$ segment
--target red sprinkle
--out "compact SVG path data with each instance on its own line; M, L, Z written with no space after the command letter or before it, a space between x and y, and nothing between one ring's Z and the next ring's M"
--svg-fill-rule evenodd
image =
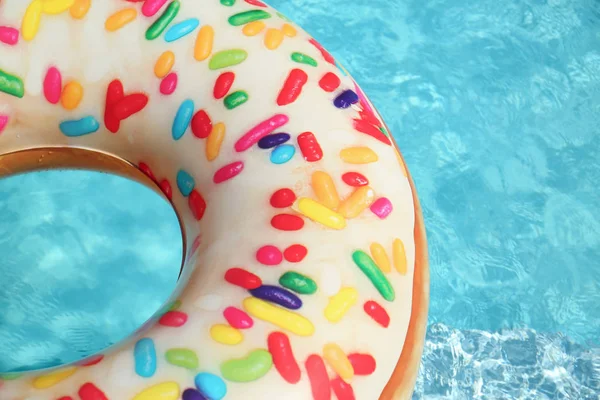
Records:
M59 400L73 400L72 397L68 396L64 396L58 399Z
M285 249L283 254L286 261L290 262L295 263L302 261L306 256L308 251L306 247L300 244L294 244Z
M195 136L201 139L207 138L212 130L212 122L205 110L199 110L193 117L191 121L191 128L194 135Z
M386 144L391 145L390 139L377 127L363 120L358 119L354 119L353 125L355 129L372 137Z
M225 276L226 281L232 284L249 290L258 288L262 285L262 281L260 277L244 269L240 268L231 268L226 271Z
M296 199L296 195L291 189L287 188L282 188L273 193L270 199L270 203L272 207L277 208L285 208L289 207L294 203Z
M230 179L231 179L241 173L244 167L244 163L242 161L238 161L229 164L223 167L216 171L213 178L213 182L217 184L221 183Z
M255 6L262 7L267 7L267 5L258 0L245 0L246 2L247 3Z
M316 138L312 132L304 132L298 136L297 140L302 153L306 161L310 162L314 162L320 160L323 156L323 152Z
M338 400L355 400L354 392L352 386L347 383L340 377L336 377L335 379L331 380L331 386Z
M287 335L281 332L272 332L268 337L268 349L272 356L275 367L285 381L292 384L298 383L301 377L301 371L293 353L289 339Z
M18 43L19 37L19 32L17 29L10 27L4 26L0 26L0 42L4 43L8 45L15 45Z
M148 96L142 93L134 93L124 97L116 103L113 107L112 113L114 117L120 120L124 120L134 114L139 112L147 105L148 101Z
M278 96L277 100L277 104L281 106L293 103L298 97L301 93L303 87L306 83L308 79L308 75L303 70L295 68L291 71L288 76Z
M224 97L228 93L232 86L235 79L235 74L232 72L224 72L218 77L215 83L213 91L213 95L215 99L220 99Z
M87 367L95 365L99 363L104 359L104 355L97 355L84 362L78 363L76 364L82 366Z
M202 237L202 236L200 233L194 240L193 242L187 258L189 260L195 253L198 249L201 243Z
M306 360L305 365L311 386L311 390L314 400L331 400L331 389L328 374L324 362L320 356L312 353Z
M160 84L160 92L165 95L169 95L173 93L175 90L177 86L178 80L178 75L174 72L172 72L163 78Z
M180 327L184 325L188 320L188 316L186 313L178 311L169 311L160 318L159 323L161 325L171 327Z
M195 219L200 222L205 212L206 208L206 203L204 199L200 193L193 189L189 196L188 200L189 206Z
M223 312L224 317L231 326L237 329L250 329L253 325L253 319L245 312L235 307L229 307L226 308Z
M52 104L57 104L60 100L61 95L62 91L62 77L60 71L54 67L50 67L47 72L43 83L44 93L46 100Z
M366 301L363 308L365 312L374 320L383 327L387 328L390 322L390 318L388 314L384 308L375 301Z
M323 57L326 61L333 65L335 65L335 61L332 55L328 52L313 38L312 38L308 41L319 50Z
M173 195L172 188L170 184L167 179L163 179L160 183L159 185L161 189L166 196L169 200L172 200Z
M83 400L108 400L105 394L93 384L88 382L81 386L78 392L79 396Z
M271 225L275 228L279 230L286 231L297 231L303 228L304 224L304 219L296 215L288 214L278 214L271 219Z
M113 106L118 102L124 97L124 91L123 86L120 80L117 79L112 81L108 86L107 90L104 117L104 122L106 127L110 132L115 133L119 130L120 126L120 120L113 115Z
M376 367L376 362L374 358L369 354L364 354L354 353L348 355L348 358L353 367L355 375L360 375L364 376L367 375L371 375L375 371Z
M319 81L319 85L324 91L328 92L332 92L338 88L341 82L339 77L335 74L331 72L327 72Z
M146 163L142 162L141 161L138 165L138 168L146 175L151 179L154 181L156 181L156 179L152 172L150 168Z
M365 110L360 110L359 113L360 119L365 121L373 125L378 126L380 125L380 122L371 111ZM368 105L361 103L361 107L365 107Z
M349 172L344 174L343 173L342 179L344 182L350 186L355 187L365 186L369 184L369 182L367 178L363 175L359 173L355 172Z
M264 265L270 266L274 266L280 264L283 260L283 256L281 252L277 247L270 245L266 245L257 250L256 257L257 261Z

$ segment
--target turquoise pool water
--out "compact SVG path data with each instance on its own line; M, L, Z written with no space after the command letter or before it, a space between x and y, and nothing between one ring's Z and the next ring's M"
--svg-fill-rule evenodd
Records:
M597 399L600 395L600 140L600 3L596 0L373 0L366 2L354 0L271 0L271 4L306 28L350 70L384 116L398 142L415 179L424 210L429 239L432 280L430 330L414 399ZM177 233L177 225L135 216L157 213L169 221L169 210L150 194L132 196L138 191L115 178L74 176L61 187L64 193L49 194L41 179L32 177L27 185L9 190L7 184L0 185L0 254L10 254L0 266L3 278L0 289L0 371L54 362L88 352L90 344L81 338L94 337L98 349L136 328L141 322L134 319L152 313L167 294L164 282L174 282L173 268L179 264L178 243L165 241ZM102 185L106 189L97 195L110 200L102 215L86 208L85 190ZM102 261L83 270L62 254L75 249L86 257L97 253ZM13 229L22 218L29 222L28 229L39 234L26 243L15 243ZM33 331L30 320L51 316L46 329ZM35 290L37 294L25 301L9 294ZM22 206L38 187L44 187L29 207ZM136 290L142 287L155 295L150 298ZM47 239L50 234L59 236L61 245ZM67 353L66 342L75 343L73 353ZM85 282L83 295L73 284ZM81 190L71 198L67 190Z

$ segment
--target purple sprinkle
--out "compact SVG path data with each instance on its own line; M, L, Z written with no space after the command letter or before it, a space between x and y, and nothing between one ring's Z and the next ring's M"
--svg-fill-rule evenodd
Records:
M350 107L350 105L357 103L359 99L358 95L352 90L348 89L337 96L334 100L334 105L338 108L344 109Z
M182 396L182 400L207 400L202 394L195 389L191 388L188 388L183 392Z
M286 133L277 133L268 135L260 139L258 143L259 148L264 149L269 149L277 146L288 141L290 139L290 135Z
M249 290L252 295L257 298L275 303L289 309L295 310L301 308L302 304L301 299L294 294L289 291L279 287L275 286L268 285L264 285L255 289Z
M370 207L370 210L381 219L384 219L392 212L393 208L392 204L390 200L384 197L377 199Z

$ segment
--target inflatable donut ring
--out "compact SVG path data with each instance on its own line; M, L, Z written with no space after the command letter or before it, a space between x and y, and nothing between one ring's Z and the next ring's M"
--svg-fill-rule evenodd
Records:
M0 175L57 167L96 169L127 175L159 188L177 211L184 235L185 256L178 286L166 305L126 341L75 364L2 377L0 395L1 400L189 400L210 399L362 400L411 398L424 342L429 289L426 244L419 205L409 173L385 124L350 76L319 43L275 10L258 0L3 0L0 9Z

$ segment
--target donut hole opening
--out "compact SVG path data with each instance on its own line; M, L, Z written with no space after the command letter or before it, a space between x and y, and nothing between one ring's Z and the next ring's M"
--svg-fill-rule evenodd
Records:
M185 240L179 217L174 208L158 187L134 166L108 156L83 150L44 149L0 156L0 378L23 372L44 370L75 363L92 363L111 347L129 338L142 328L150 327L174 302L185 254Z

